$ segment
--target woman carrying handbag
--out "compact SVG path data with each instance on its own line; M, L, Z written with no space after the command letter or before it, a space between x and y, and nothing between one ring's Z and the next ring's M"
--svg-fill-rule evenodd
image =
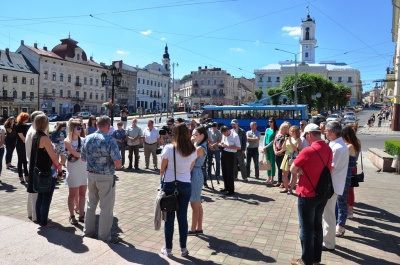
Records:
M161 154L162 162L161 161L160 175L162 182L162 188L166 195L166 196L177 193L178 210L176 212L178 222L179 230L181 256L187 256L189 253L186 246L188 233L187 211L191 194L191 170L193 169L197 156L196 149L191 141L188 128L185 123L182 123L174 126L173 132L174 138L172 144L165 145ZM174 224L175 218L175 211L168 211L164 226L165 245L161 250L161 254L168 256L171 254L173 245Z

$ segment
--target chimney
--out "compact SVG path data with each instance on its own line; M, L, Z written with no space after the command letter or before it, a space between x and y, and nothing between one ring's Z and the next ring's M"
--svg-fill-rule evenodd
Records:
M207 66L205 66L205 70L207 70Z
M47 51L47 47L45 46L44 45L43 50Z
M7 56L9 56L9 48L5 48L7 49L5 51Z
M21 45L24 46L24 40L21 40Z
M391 73L390 72L390 68L388 66L386 69L387 74Z
M93 61L93 56L90 56L90 61Z
M38 49L37 48L37 43L34 43L34 48Z
M200 65L198 68L199 71L202 69Z

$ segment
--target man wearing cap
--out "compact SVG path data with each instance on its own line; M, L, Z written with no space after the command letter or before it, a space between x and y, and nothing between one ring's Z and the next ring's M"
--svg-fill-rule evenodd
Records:
M236 152L235 157L235 161L233 165L233 170L234 178L237 179L238 175L238 169L237 164L239 164L240 169L242 177L245 182L248 182L246 168L244 160L244 158L247 142L246 132L241 128L238 126L238 122L237 119L232 119L231 124L233 129L239 137L241 145L241 149Z
M255 174L255 178L259 179L259 142L261 134L260 133L257 129L257 123L255 122L251 122L250 125L251 130L247 131L246 135L248 144L247 146L246 157L246 162L247 160L246 167L247 175L249 178L250 174L251 161L253 158L254 164Z
M336 216L335 212L337 199L337 196L343 194L346 180L349 160L349 151L341 136L342 134L342 127L340 123L336 121L331 121L326 124L325 135L330 142L329 145L333 152L332 169L331 173L334 192L333 196L328 201L325 207L323 215L323 251L333 251L335 248L335 239L337 234L344 235L344 227L342 231L338 231L336 225Z
M302 249L302 258L290 260L292 265L311 264L317 264L321 261L323 242L323 238L322 217L327 200L322 200L316 197L315 190L324 167L326 164L331 170L332 158L332 152L328 145L321 139L321 130L317 125L312 123L307 125L304 130L304 137L310 145L302 150L291 165L291 171L293 175L300 174L300 176L296 190L298 197L298 211L300 227L300 237Z
M224 183L224 189L221 190L221 192L227 191L227 196L231 196L234 195L234 179L233 172L235 166L236 161L235 155L237 150L241 150L241 145L239 137L234 131L223 125L220 130L223 136L221 142L219 146L223 147L221 162L222 162L222 171ZM235 165L234 167L231 165Z
M208 144L209 149L208 158L208 173L209 179L211 175L212 161L213 157L215 157L215 166L216 164L215 172L215 176L218 178L220 175L221 152L218 146L222 139L222 135L220 131L218 129L218 124L215 122L213 122L211 127L209 131Z

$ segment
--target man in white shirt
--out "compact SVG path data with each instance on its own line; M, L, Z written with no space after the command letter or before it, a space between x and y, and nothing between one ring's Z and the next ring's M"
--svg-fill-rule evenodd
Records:
M324 209L323 218L323 251L333 251L335 248L336 226L336 217L335 212L337 200L337 196L343 194L347 173L349 158L349 152L347 147L341 137L342 127L340 123L336 121L331 121L326 124L326 129L325 133L328 140L330 140L329 145L333 152L332 167L332 171L331 173L334 190L334 194L328 201Z
M232 196L234 193L234 183L233 166L236 166L235 161L235 155L237 150L241 150L241 143L238 135L232 130L225 126L221 126L220 130L223 136L221 142L219 146L223 147L221 162L222 166L222 171L224 183L224 189L221 190L221 192L227 191L227 196Z
M154 169L158 169L157 162L157 156L156 151L158 147L159 149L160 143L160 137L158 129L154 128L154 124L153 120L149 120L148 122L148 126L143 132L143 143L144 147L145 163L145 168L149 170L149 163L150 155L151 153L153 157L153 161Z
M259 179L259 143L261 135L259 131L257 129L257 123L255 122L251 122L250 125L251 130L247 131L246 134L247 139L246 160L246 164L247 176L250 177L250 172L251 162L252 158L254 162L255 178Z

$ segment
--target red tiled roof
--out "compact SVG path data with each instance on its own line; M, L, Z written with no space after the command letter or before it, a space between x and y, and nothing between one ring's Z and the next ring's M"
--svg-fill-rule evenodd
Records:
M40 55L54 58L59 59L64 59L53 52L49 51L48 51L41 49L36 48L31 46L25 45L24 46L28 48L34 52Z

